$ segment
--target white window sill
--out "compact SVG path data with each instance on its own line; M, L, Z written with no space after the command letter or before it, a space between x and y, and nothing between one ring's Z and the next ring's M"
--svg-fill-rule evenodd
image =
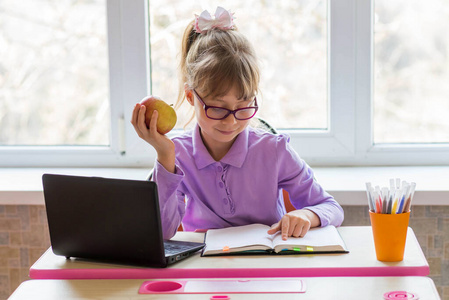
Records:
M417 188L414 199L413 205L449 205L449 184L447 180L449 176L449 166L435 167L415 166L409 167L319 167L314 168L315 176L325 190L332 194L341 205L367 205L365 186L365 182L370 182L374 185L389 186L389 179L398 177L409 182L413 181L417 183ZM150 169L133 168L6 168L0 168L0 205L44 205L41 176L45 173L51 173L133 179L145 179Z

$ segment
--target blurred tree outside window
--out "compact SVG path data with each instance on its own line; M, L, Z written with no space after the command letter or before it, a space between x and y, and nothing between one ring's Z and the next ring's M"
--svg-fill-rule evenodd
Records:
M106 0L92 0L88 1L74 0L55 1L51 0L26 0L22 1L2 0L0 6L0 145L109 145L110 115L106 12Z
M233 0L224 2L220 1L204 1L156 0L149 2L150 36L152 75L152 93L171 103L175 104L178 93L177 71L182 34L187 26L194 18L194 14L199 14L206 9L213 15L217 6L221 6L234 12L236 26L250 41L255 49L261 66L261 93L258 97L260 108L258 114L277 128L302 129L328 129L327 68L327 0L294 0L272 1L250 0L245 1ZM191 115L188 104L182 108L177 128L182 128Z
M449 21L449 0L431 0L427 1L411 0L399 0L395 1L381 0L375 0L374 29L374 143L449 143L449 137Z
M261 77L258 115L291 137L291 144L302 157L313 164L327 165L446 163L449 138L449 119L446 115L449 110L449 34L449 0L410 1L362 0L327 1L323 0L244 1L230 0L224 2L215 0L190 1L180 0L26 0L22 1L2 0L0 6L0 143L1 165L21 166L38 165L37 161L46 155L44 165L70 165L121 166L140 166L154 162L154 151L136 135L129 121L133 106L149 93L175 104L178 91L178 68L181 36L188 23L205 9L213 13L219 4L235 13L235 24L253 45L261 65ZM178 111L178 129L182 129L192 112L187 104Z

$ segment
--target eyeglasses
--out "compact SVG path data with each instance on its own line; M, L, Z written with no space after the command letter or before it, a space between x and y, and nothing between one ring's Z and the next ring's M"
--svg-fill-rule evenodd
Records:
M203 105L204 110L207 117L214 120L222 120L226 118L231 114L234 114L235 119L240 120L247 120L253 118L256 113L258 109L257 100L258 99L254 98L254 106L241 108L234 110L230 110L222 107L210 106L206 105L202 99L194 89L193 92L195 95Z

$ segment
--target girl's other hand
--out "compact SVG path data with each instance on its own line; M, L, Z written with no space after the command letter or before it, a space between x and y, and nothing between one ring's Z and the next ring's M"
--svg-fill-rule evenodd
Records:
M132 115L131 122L138 136L147 142L154 147L157 153L158 157L158 161L170 172L174 172L175 156L175 146L172 140L165 135L161 135L157 130L156 124L157 124L158 113L157 110L153 110L153 114L148 128L145 122L145 118L146 106L138 103L134 107Z
M310 228L320 226L320 220L318 216L313 212L309 210L305 209L300 210L295 210L288 213L283 216L280 221L274 224L270 228L267 233L272 234L276 233L277 231L281 231L282 237L283 240L287 240L288 237L304 237Z

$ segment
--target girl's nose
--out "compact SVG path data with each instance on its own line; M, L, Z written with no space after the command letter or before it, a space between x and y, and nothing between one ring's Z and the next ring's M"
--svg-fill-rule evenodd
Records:
M222 122L226 124L234 124L238 121L237 120L233 114L232 113L230 114L224 119L222 119Z

